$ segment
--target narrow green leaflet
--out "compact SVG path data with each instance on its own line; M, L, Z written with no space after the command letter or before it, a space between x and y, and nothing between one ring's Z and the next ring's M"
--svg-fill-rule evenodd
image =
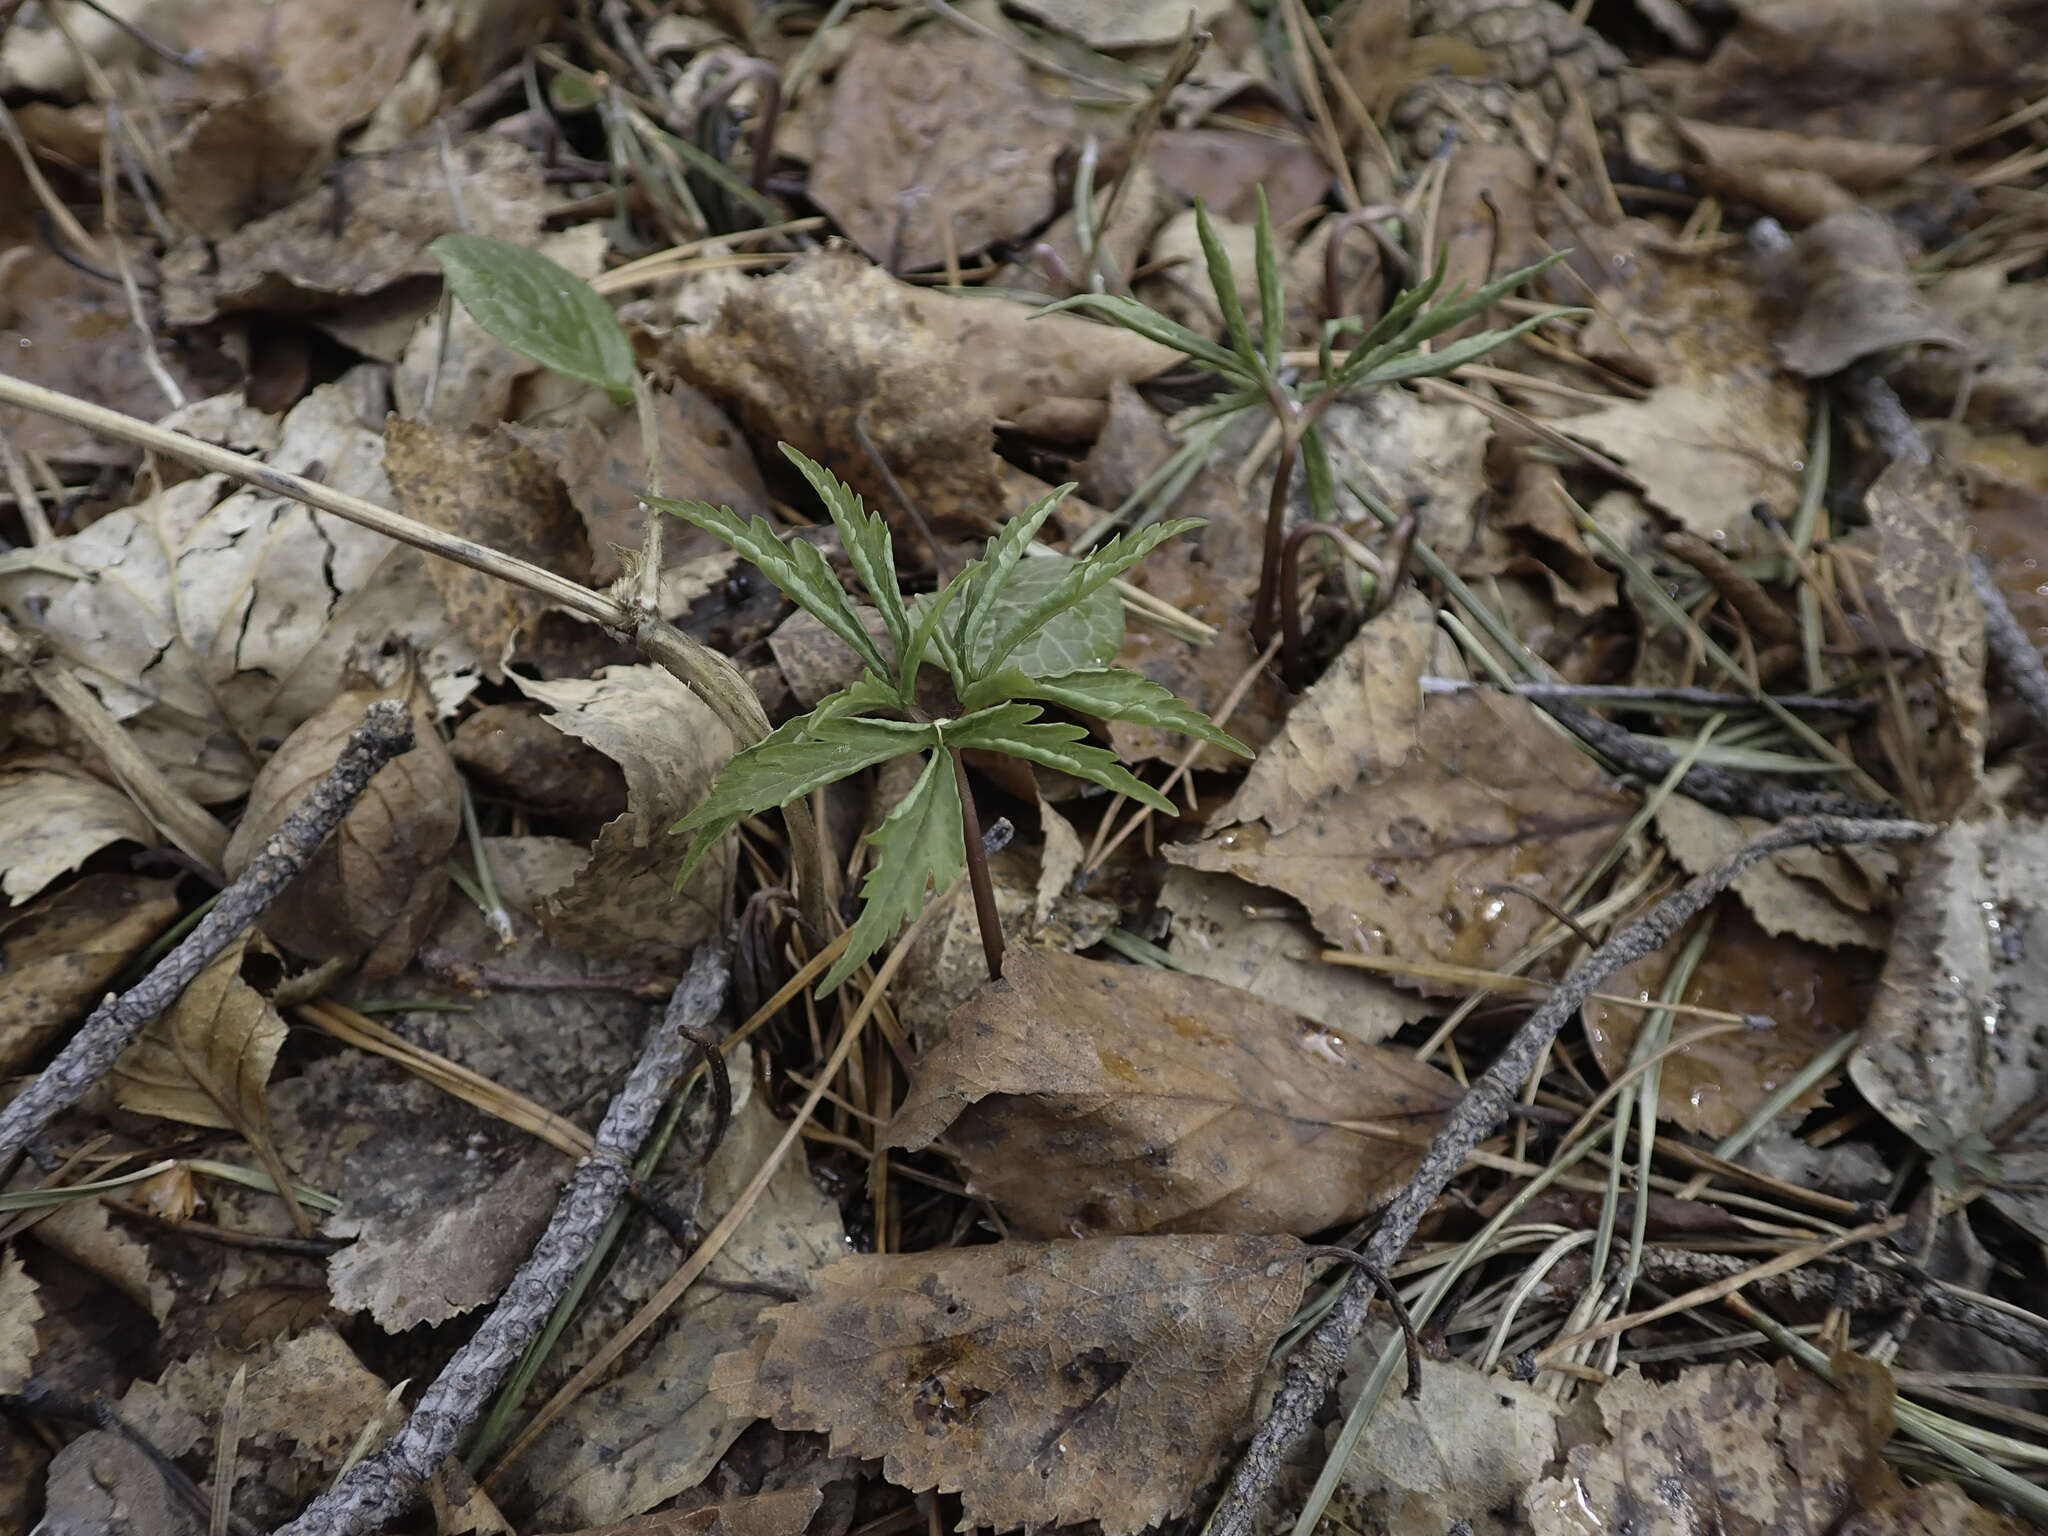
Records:
M1164 687L1136 673L1119 668L1099 667L1050 678L1034 677L1009 669L976 685L963 702L976 708L1004 699L1039 699L1104 720L1120 720L1172 730L1219 746L1248 758L1251 750Z
M609 305L591 286L539 252L487 237L453 234L434 239L429 248L442 265L449 287L485 331L504 344L564 375L602 388L617 405L631 403L636 363L630 342Z
M1257 208L1255 227L1255 261L1261 312L1261 335L1266 371L1277 376L1281 370L1286 319L1286 309L1269 210L1262 182L1256 186Z
M1203 519L1187 518L1163 522L1115 538L1073 565L1045 595L997 629L986 659L976 670L986 672L1000 668L1022 641L1061 611L1077 603L1129 569L1165 539L1203 525Z
M1364 384L1378 385L1422 377L1439 376L1481 358L1555 316L1546 314L1524 318L1508 329L1481 332L1450 343L1431 353L1413 353L1391 359L1346 382L1351 385ZM1564 311L1570 315L1582 311Z
M1110 662L1121 648L1125 630L1122 601L1106 584L1058 610L1019 640L1004 665L1032 676L1053 676ZM1028 559L1015 569L995 594L989 613L991 623L962 654L972 676L980 676L992 670L994 638L1012 621L1035 610L1076 571L1076 562L1064 556L1047 554Z
M955 631L955 644L964 656L974 655L974 642L1003 597L1006 583L1054 509L1075 487L1072 482L1058 487L1022 514L1010 520L988 543L984 557L958 579L962 582L972 581L972 593L959 615Z
M899 930L905 920L924 906L928 886L943 894L965 869L962 807L949 753L942 749L932 753L914 787L868 839L876 850L877 858L862 887L863 909L850 931L848 946L819 984L816 995L826 997Z
M1020 704L1013 706L996 706L945 726L945 739L950 746L999 752L1066 772L1130 797L1168 815L1177 814L1171 802L1126 770L1111 751L1081 743L1087 732L1077 725L1033 719L1039 712L1035 705Z
M938 735L930 725L839 716L820 721L808 716L794 719L729 761L708 797L671 829L696 834L675 882L680 888L720 837L742 818L785 805L817 788L894 757L935 744Z
M923 595L912 606L910 615L914 623L910 641L900 657L896 686L899 700L906 706L914 702L917 672L929 647L941 637L941 624L949 607L962 588L962 582L956 580L937 593ZM941 662L953 673L958 667L948 659L954 654L950 646L941 642Z
M933 609L937 607L942 615L948 610L954 597L966 590L964 573L939 593L920 594L909 601L909 611L915 634L923 634L927 648L951 677L956 693L966 685L967 674L947 626L932 620ZM914 684L915 669L913 665L909 674ZM917 664L921 665L926 656L920 653Z
M1204 255L1209 280L1233 350L1256 375L1261 367L1260 355L1253 345L1248 326L1236 289L1234 272L1228 253L1209 218L1201 200L1197 198L1194 205L1198 236Z
M1035 313L1048 314L1071 309L1091 309L1099 312L1123 327L1179 351L1198 362L1239 381L1249 383L1256 379L1256 372L1231 351L1133 299L1122 296L1085 293L1047 305Z
M878 675L887 676L892 672L821 552L804 540L782 541L763 518L743 519L729 509L695 501L648 497L649 506L681 518L723 540L763 573L786 597L810 613L852 648Z
M855 574L876 603L900 663L906 652L910 628L895 566L892 540L885 519L865 509L858 495L815 461L785 442L780 449L813 486L828 511Z

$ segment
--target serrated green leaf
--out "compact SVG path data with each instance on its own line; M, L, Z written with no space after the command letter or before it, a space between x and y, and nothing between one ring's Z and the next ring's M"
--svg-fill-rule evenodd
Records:
M874 864L862 885L862 909L850 932L847 947L817 987L821 998L831 993L900 929L905 920L925 905L928 886L943 894L966 867L961 802L949 753L942 748L931 755L912 789L867 840L878 851Z
M679 517L723 540L763 573L785 596L809 613L850 646L866 665L885 678L893 673L822 554L804 540L782 541L763 518L743 519L729 509L695 501L648 496L648 506Z
M1194 203L1198 236L1204 255L1208 278L1233 351L1256 373L1261 369L1260 355L1253 345L1246 319L1236 291L1234 271L1228 253L1209 218L1200 197Z
M1252 383L1257 375L1235 353L1129 297L1089 293L1054 302L1035 312L1038 316L1074 309L1096 310L1124 328L1186 354L1190 359L1241 382Z
M487 237L453 234L435 239L428 248L441 263L448 286L482 328L499 341L559 373L603 389L617 405L631 404L636 365L632 345L607 302L587 283L537 251Z
M880 515L865 509L859 496L820 465L786 442L779 444L782 454L794 464L815 489L838 533L852 569L875 602L900 664L909 642L910 627L896 572L892 539L885 520Z
M740 820L787 804L813 790L880 762L935 744L938 734L929 724L839 716L819 719L814 715L795 718L728 762L705 800L675 824L671 831L696 833L675 883L680 889L718 839Z
M1005 586L1052 511L1076 487L1071 483L1060 486L1008 523L988 542L985 554L957 579L970 588L955 629L955 643L963 655L973 655L976 640L1003 599Z
M1023 635L1002 664L1033 676L1046 676L1107 663L1120 649L1125 629L1121 599L1105 584L1051 610L1037 628ZM962 655L971 679L996 669L995 640L1011 622L1039 608L1077 570L1077 563L1063 556L1042 555L1024 561L995 592L988 623Z
M993 638L984 657L964 657L975 677L999 670L1027 637L1048 626L1054 615L1074 608L1132 566L1165 539L1203 524L1203 519L1190 518L1162 522L1141 530L1121 535L1071 565L1056 584L1006 622L993 626Z
M1266 370L1275 376L1280 372L1286 320L1286 309L1268 204L1263 183L1255 187L1257 203L1254 233L1256 271L1261 311L1261 339Z
M1041 711L1033 704L997 705L945 726L945 740L954 747L995 751L1062 771L1131 797L1169 816L1177 814L1171 803L1124 768L1113 752L1082 743L1087 731L1074 724L1036 719Z
M1118 720L1170 730L1214 744L1248 758L1253 751L1162 686L1137 673L1122 668L1098 667L1050 678L1035 678L1010 669L978 684L962 702L979 708L1001 700L1041 700L1105 720Z

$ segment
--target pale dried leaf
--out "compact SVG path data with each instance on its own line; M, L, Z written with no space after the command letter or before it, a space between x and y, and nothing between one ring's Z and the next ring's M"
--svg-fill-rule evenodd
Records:
M15 906L38 894L58 876L76 869L101 848L126 840L153 849L161 841L150 822L124 792L57 759L45 758L38 764L0 773L0 889Z
M1098 1519L1107 1536L1122 1536L1187 1510L1248 1419L1255 1382L1302 1292L1302 1253L1292 1239L1211 1236L1120 1238L995 1246L842 1260L818 1272L812 1298L766 1314L776 1332L761 1348L720 1357L711 1386L726 1401L788 1427L829 1430L834 1452L883 1458L885 1476L905 1487L963 1493L963 1525L1010 1528Z
M170 1315L176 1294L171 1283L154 1270L148 1248L127 1223L115 1225L107 1208L95 1198L69 1201L41 1218L32 1229L39 1242L102 1279L161 1323Z
M1083 843L1071 822L1041 797L1038 805L1043 843L1032 915L1035 925L1044 926L1086 857Z
M36 904L0 920L0 1072L16 1073L42 1054L58 1032L89 1011L132 959L175 921L181 908L175 893L176 881L97 873L73 882Z
M1450 1079L1405 1055L1347 1041L1297 1014L1204 978L1025 949L1008 957L1004 976L952 1015L943 1041L920 1060L911 1092L889 1128L888 1143L916 1150L943 1133L976 1191L992 1199L1024 1235L1189 1231L1305 1234L1357 1220L1406 1182L1459 1089Z
M1753 865L1734 880L1732 888L1767 934L1787 934L1824 946L1852 945L1881 950L1888 940L1889 925L1880 915L1844 904L1827 885L1817 881L1813 861L1772 856ZM1756 819L1725 816L1681 795L1669 796L1657 811L1656 823L1668 849L1689 874L1697 874L1718 865L1766 829L1768 824ZM1849 879L1848 868L1838 872L1838 879Z
M27 1274L18 1252L10 1250L0 1262L0 1391L16 1395L25 1389L38 1348L35 1325L45 1316L36 1281Z
M186 988L172 1008L157 1017L112 1066L111 1079L117 1099L128 1110L198 1126L233 1130L252 1142L269 1137L267 1082L287 1033L286 1024L266 997L242 976L252 939L247 929ZM255 939L255 952L269 958L267 947Z

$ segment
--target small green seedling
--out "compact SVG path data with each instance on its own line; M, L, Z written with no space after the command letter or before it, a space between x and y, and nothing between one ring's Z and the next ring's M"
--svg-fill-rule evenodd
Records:
M1556 314L1529 317L1506 329L1483 331L1427 352L1424 344L1485 310L1557 261L1562 252L1468 293L1459 290L1440 298L1447 268L1440 258L1431 277L1397 297L1381 318L1369 326L1355 316L1327 320L1320 337L1318 377L1298 383L1282 364L1286 309L1276 245L1264 193L1260 186L1254 234L1260 326L1256 338L1240 304L1231 259L1199 199L1195 206L1199 239L1228 346L1211 340L1131 297L1090 292L1059 301L1043 312L1075 308L1091 309L1127 329L1179 351L1226 386L1226 393L1184 422L1185 427L1266 406L1282 424L1279 462L1269 503L1252 636L1262 650L1290 610L1279 591L1287 496L1297 458L1302 463L1313 514L1325 522L1335 518L1335 481L1317 421L1330 404L1344 395L1409 380L1439 376L1478 360ZM1335 354L1336 342L1354 335L1341 362Z
M1167 538L1200 524L1195 518L1164 523L1111 541L1079 561L1029 551L1040 529L1072 486L1060 487L1004 526L976 559L935 594L902 596L888 525L828 471L785 444L782 450L816 489L880 621L886 653L815 546L780 540L766 522L700 503L653 498L650 503L718 536L855 652L864 669L860 679L731 759L708 798L676 826L695 835L678 880L686 879L718 839L744 818L788 804L824 785L901 756L919 754L925 763L912 789L869 838L875 856L848 946L819 985L821 994L835 989L924 903L928 885L943 892L964 869L969 874L991 979L999 978L1003 940L962 751L983 750L1060 770L1174 815L1170 802L1123 767L1112 752L1087 743L1083 726L1044 717L1044 706L1173 730L1250 757L1248 749L1159 684L1109 663L1122 644L1122 608L1108 584ZM934 661L950 682L951 700L937 712L920 699L919 672Z
M442 264L448 287L460 299L480 326L496 340L573 379L602 388L617 406L632 404L636 368L632 345L609 305L589 284L539 252L488 237L457 234L439 237L428 247Z

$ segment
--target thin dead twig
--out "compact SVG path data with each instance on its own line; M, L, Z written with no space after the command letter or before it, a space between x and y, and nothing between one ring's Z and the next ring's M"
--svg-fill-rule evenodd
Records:
M1567 1019L1574 1017L1590 992L1621 968L1659 949L1745 870L1773 852L1796 846L1920 839L1936 831L1926 823L1819 816L1785 821L1747 844L1722 864L1703 873L1593 953L1525 1023L1450 1114L1410 1182L1389 1202L1363 1255L1376 1268L1388 1270L1405 1249L1421 1219L1462 1168L1470 1153L1506 1121L1522 1083L1537 1065ZM1210 1536L1247 1536L1291 1446L1306 1432L1338 1378L1373 1292L1356 1276L1292 1358L1272 1408L1235 1471L1209 1525Z
M308 793L244 872L225 890L202 922L131 990L103 1002L34 1082L0 1112L0 1166L6 1165L62 1110L79 1100L153 1019L170 1007L207 965L272 903L354 805L370 781L387 762L413 747L410 716L402 700L374 701L333 767Z
M686 1031L699 1035L723 1004L729 977L728 957L718 944L701 946L628 1078L608 1108L593 1150L564 1188L548 1227L484 1323L423 1393L410 1419L380 1450L360 1462L276 1536L362 1536L381 1529L408 1509L425 1480L454 1452L504 1378L539 1332L630 1187L633 1161L684 1071Z
M2013 615L1989 567L1980 556L1972 555L1969 561L1972 584L1984 608L1987 647L2037 726L2048 733L2048 668L2044 668L2041 655Z

